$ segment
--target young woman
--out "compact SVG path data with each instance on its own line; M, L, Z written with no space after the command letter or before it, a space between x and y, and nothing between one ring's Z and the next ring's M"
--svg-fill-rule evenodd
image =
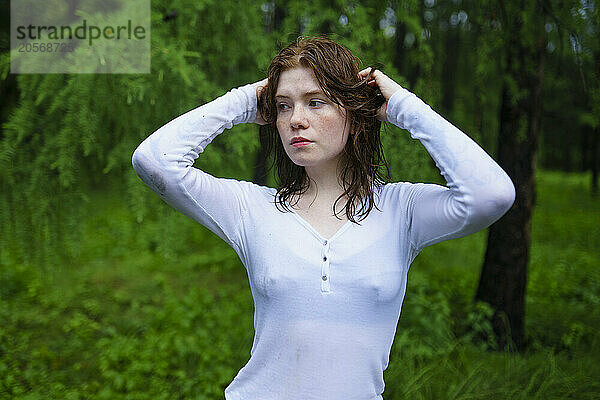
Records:
M387 366L405 292L407 275L411 262L425 246L480 231L501 217L513 205L515 190L510 178L476 143L413 94L376 69L359 70L357 61L348 49L326 38L300 38L283 50L272 60L266 80L234 89L211 102L179 116L156 131L141 144L133 155L133 167L144 182L174 208L213 231L235 249L246 269L255 304L254 325L255 333L250 359L225 390L226 400L352 400L383 399L383 372ZM218 178L193 167L194 160L217 135L236 124L258 122L274 148L279 184L275 189L250 182ZM423 144L447 181L447 187L433 184L382 181L378 169L385 164L379 134L381 120L405 129Z

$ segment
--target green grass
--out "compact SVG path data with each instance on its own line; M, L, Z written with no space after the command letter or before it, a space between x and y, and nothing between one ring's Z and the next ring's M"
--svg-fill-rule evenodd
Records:
M246 273L233 250L206 229L166 209L168 224L146 220L132 230L130 213L117 196L93 195L77 258L50 269L1 260L0 293L0 399L223 399L223 390L249 358L253 335L253 304ZM406 297L386 375L385 399L600 399L600 255L597 245L600 235L600 202L589 194L589 176L544 171L538 174L538 198L533 223L533 237L527 294L526 325L529 347L521 355L488 350L494 345L476 339L489 328L487 307L472 304L484 251L486 232L432 246L421 253L411 267ZM173 237L187 239L175 246Z

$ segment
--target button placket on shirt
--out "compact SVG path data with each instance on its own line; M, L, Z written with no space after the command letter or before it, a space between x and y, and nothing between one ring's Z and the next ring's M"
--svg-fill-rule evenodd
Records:
M322 255L321 264L322 268L321 275L321 288L322 292L330 292L330 273L329 262L330 264L329 255L329 241L324 239L322 246Z

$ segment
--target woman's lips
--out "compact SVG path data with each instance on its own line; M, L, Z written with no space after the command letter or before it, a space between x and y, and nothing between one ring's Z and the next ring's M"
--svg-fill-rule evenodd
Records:
M308 145L312 143L311 141L299 141L301 142L296 142L291 145L295 147L300 147Z

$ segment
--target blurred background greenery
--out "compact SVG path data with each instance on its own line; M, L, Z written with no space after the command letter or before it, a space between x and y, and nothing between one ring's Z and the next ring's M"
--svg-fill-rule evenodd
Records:
M386 375L385 400L399 399L600 398L600 253L600 207L596 193L599 145L600 87L599 3L590 0L538 1L411 0L403 1L346 0L305 2L296 0L268 2L195 0L152 0L152 73L145 75L14 75L9 73L9 1L2 0L0 79L0 398L217 399L248 359L253 337L253 304L245 270L233 250L206 229L170 209L140 181L131 168L131 153L146 136L173 118L234 88L264 78L271 57L300 34L326 34L348 46L360 58L362 68L378 62L384 71L477 141L509 171L518 171L519 162L532 165L535 179L525 301L525 338L519 352L508 351L496 341L492 324L493 307L474 300L487 243L485 232L426 248L411 267L406 298ZM216 137L195 165L216 176L248 180L274 186L273 172L266 173L256 126L241 125ZM424 148L401 130L387 125L382 139L394 180L445 183ZM539 121L526 160L499 154L506 134L506 110L522 110L512 135L528 138ZM510 174L518 187L529 184Z

